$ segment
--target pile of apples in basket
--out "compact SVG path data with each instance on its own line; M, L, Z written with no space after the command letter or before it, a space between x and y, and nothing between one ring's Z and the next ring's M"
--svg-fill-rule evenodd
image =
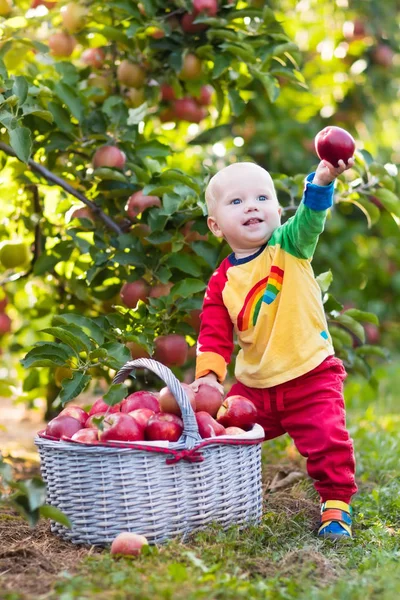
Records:
M148 441L177 442L183 431L183 423L179 406L168 387L164 387L159 392L139 391L132 393L118 404L111 407L106 404L102 398L95 401L88 412L79 406L70 404L64 408L58 416L49 422L44 434L55 439L65 439L88 444L111 442L129 442ZM207 384L201 385L196 394L188 384L182 384L194 411L200 434L203 439L224 435L233 436L243 434L252 428L257 418L257 410L251 401L241 396L232 396L224 400L219 391Z

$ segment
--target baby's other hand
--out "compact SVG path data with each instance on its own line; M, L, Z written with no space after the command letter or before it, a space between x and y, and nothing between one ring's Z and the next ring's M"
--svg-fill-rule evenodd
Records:
M201 385L206 384L211 386L218 390L224 396L224 389L222 385L218 382L217 377L214 373L210 373L205 376L201 377L197 379L192 383L190 385L194 392L196 393Z
M313 183L317 185L324 186L329 185L332 181L346 170L351 169L354 165L354 158L349 158L347 164L342 160L338 160L338 167L334 167L332 164L325 160L321 160L317 168L313 181Z

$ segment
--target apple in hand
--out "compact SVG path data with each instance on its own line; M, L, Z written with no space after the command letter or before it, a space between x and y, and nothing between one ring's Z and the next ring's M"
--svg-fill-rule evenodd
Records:
M181 410L174 396L167 386L160 390L159 394L159 398L160 408L162 412L174 414L180 416L181 414ZM187 395L194 412L196 409L195 394L193 390L190 385L183 383L181 385Z
M160 412L151 417L145 429L145 439L152 441L163 440L174 442L179 439L183 431L183 422L177 415Z
M91 443L99 441L99 430L93 427L91 428L87 428L81 429L74 434L71 438L74 441L85 443Z
M348 160L352 157L355 151L355 142L352 136L347 131L342 128L334 126L328 126L319 132L315 138L315 148L317 154L321 160L326 160L335 167L338 167L338 161L342 159L346 165Z
M79 406L75 405L68 405L60 412L59 416L62 415L66 415L71 416L78 420L81 424L82 427L84 427L86 422L88 418L88 413Z
M129 413L137 409L150 409L156 413L160 412L160 405L157 397L152 393L144 390L140 390L131 394L124 399L121 404L121 412L125 413Z
M136 556L140 554L144 545L148 545L148 542L145 536L137 534L130 532L122 532L116 536L112 543L110 551L111 555Z
M89 412L89 416L99 413L106 413L110 414L113 413L120 412L121 407L121 403L115 404L117 405L111 406L107 405L101 397L94 402Z
M128 413L131 417L135 419L136 421L142 428L144 430L150 418L151 417L155 414L156 414L153 410L146 408L138 408Z
M225 434L225 427L216 421L208 412L204 411L198 411L195 415L199 431L202 438L208 438L223 435Z
M196 411L204 411L208 412L211 416L215 417L218 411L221 406L223 401L223 397L221 393L214 387L205 383L200 385L198 390L195 395L196 407Z
M144 439L142 427L130 415L122 413L113 413L104 418L103 425L104 429L100 434L100 441L139 441Z
M257 422L257 410L253 402L240 395L235 395L225 399L217 414L217 418L218 422L226 427L239 427L245 429L249 429Z
M59 439L63 436L71 438L74 434L82 428L81 422L73 417L68 415L61 415L51 420L47 425L45 432L45 434Z
M236 436L237 435L242 435L246 433L246 431L238 427L234 426L230 426L225 429L225 433L224 435Z

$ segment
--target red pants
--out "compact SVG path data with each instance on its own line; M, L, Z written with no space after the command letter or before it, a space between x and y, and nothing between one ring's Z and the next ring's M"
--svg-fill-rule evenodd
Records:
M227 396L242 395L253 401L257 408L259 417L258 422L264 427L266 439L271 439L286 433L290 435L301 455L307 458L307 472L315 481L315 487L321 497L321 501L332 500L340 500L350 504L351 497L357 490L354 477L355 469L355 461L352 441L346 429L343 393L343 383L346 373L342 363L338 358L331 356L326 359L316 368L306 374L287 382L265 389L250 388L238 382L233 385Z

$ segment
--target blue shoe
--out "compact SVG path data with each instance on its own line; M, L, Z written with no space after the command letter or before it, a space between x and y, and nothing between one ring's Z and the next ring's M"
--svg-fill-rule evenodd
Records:
M352 539L352 526L351 509L350 505L338 500L329 500L321 504L321 521L317 536L321 538L334 540L341 539Z

